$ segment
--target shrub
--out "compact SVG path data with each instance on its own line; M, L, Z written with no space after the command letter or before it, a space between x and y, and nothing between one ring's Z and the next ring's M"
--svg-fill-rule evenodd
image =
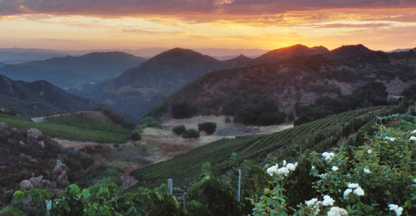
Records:
M173 128L172 132L177 135L182 135L186 130L185 126L183 125L179 125L181 126L177 126Z
M225 119L225 123L231 123L231 120L229 116L226 116Z
M285 121L286 117L284 113L279 112L279 108L276 103L270 100L261 100L256 103L248 103L242 106L242 107L237 113L235 117L238 120L247 125L249 124L256 125L268 125L279 124Z
M288 116L288 120L291 121L293 121L295 117L294 116L293 112L291 112Z
M209 135L213 134L216 130L217 124L213 122L204 122L206 123L198 124L198 130L200 131L204 131Z
M182 138L186 139L190 139L189 140L193 138L194 139L198 139L200 136L199 132L197 130L193 129L188 129L190 130L186 130L182 135Z
M139 126L140 128L153 127L157 128L162 129L163 127L160 122L152 117L144 117L146 118L141 119L139 123Z
M140 133L136 132L134 132L130 135L130 139L135 141L140 140L141 140L141 138Z

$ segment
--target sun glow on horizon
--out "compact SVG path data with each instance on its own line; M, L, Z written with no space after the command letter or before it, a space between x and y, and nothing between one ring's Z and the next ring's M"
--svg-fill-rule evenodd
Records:
M411 48L416 46L414 35L416 35L416 15L411 8L390 10L380 9L343 10L339 9L331 12L327 10L291 12L266 16L246 15L230 15L215 19L207 15L183 17L178 16L174 17L148 15L141 17L107 17L72 15L31 14L0 16L0 47L7 48L13 47L70 50L101 49L136 49L154 47L211 48L250 49L256 48L269 50L299 44L310 46L324 46L330 49L349 44L362 44L374 50L390 50L398 48Z

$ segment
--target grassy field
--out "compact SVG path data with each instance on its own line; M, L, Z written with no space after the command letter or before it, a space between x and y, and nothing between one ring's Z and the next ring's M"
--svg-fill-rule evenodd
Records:
M0 121L8 124L14 127L21 128L37 128L44 134L51 137L71 140L92 141L102 143L120 143L126 141L130 135L130 131L121 127L106 124L87 118L81 119L79 115L73 115L69 114L62 118L58 117L47 118L49 122L37 123L33 122L31 119L22 117L12 116L4 114L0 114Z
M203 163L208 162L211 164L211 168L214 174L219 175L224 174L229 168L230 157L233 152L238 153L240 162L246 159L250 159L262 164L268 162L272 157L276 157L280 160L285 159L289 161L294 159L307 149L312 151L323 152L336 145L340 140L351 142L352 145L363 142L365 133L370 132L377 116L381 116L399 112L403 110L404 104L398 107L394 106L387 106L375 107L347 112L332 116L269 135L261 135L237 137L236 139L223 139L198 148L170 160L139 169L131 173L140 183L132 189L142 186L151 187L158 186L169 178L173 179L175 187L181 187L198 178L201 173Z

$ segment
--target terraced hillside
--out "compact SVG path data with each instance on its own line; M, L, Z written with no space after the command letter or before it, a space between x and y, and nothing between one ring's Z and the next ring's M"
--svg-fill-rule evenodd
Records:
M249 159L256 161L261 164L268 162L273 157L280 159L294 159L307 150L312 151L322 152L334 146L338 145L340 141L347 142L354 146L364 142L365 134L373 131L372 126L375 122L376 116L383 116L395 113L404 113L413 102L404 102L397 106L381 106L357 110L343 113L301 125L297 127L268 135L262 135L238 137L234 139L223 139L196 149L167 161L139 169L131 173L140 183L132 189L139 186L145 186L149 187L158 186L169 178L172 178L176 187L184 186L193 180L197 179L201 172L203 163L210 162L212 171L215 175L219 175L223 174L230 168L229 159L233 152L238 153L240 162Z
M46 118L48 122L37 123L28 118L7 115L5 114L0 114L0 122L3 122L17 128L37 128L44 134L51 137L73 140L91 141L103 143L113 142L120 143L125 141L129 138L131 131L116 125L110 124L95 120L82 113L75 113L73 114L67 114L59 116L51 117Z

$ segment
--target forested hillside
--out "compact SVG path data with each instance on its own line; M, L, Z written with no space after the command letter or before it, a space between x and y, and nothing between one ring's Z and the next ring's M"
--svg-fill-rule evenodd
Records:
M44 116L63 112L67 112L85 110L90 110L99 104L90 100L72 95L46 81L38 81L31 83L20 81L15 81L0 75L0 104L7 112L12 110L23 116L30 117Z
M263 125L280 123L288 117L292 116L290 120L301 116L302 112L295 110L295 104L306 106L315 102L318 98L326 96L331 98L352 97L347 95L354 94L356 102L344 100L348 106L342 106L342 110L334 112L335 113L368 106L388 104L388 100L394 96L399 96L402 91L416 82L416 73L414 65L393 62L387 54L380 52L371 52L362 56L344 59L331 59L322 55L300 56L287 59L271 65L260 65L242 68L211 72L186 85L156 106L152 108L146 116L159 118L168 113L174 117L176 111L185 108L190 110L185 118L200 114L204 115L215 114L232 115L242 123ZM381 87L381 95L376 95L377 90L371 93L371 88L377 86ZM382 97L383 103L376 102L373 96ZM266 107L273 107L266 114L262 111ZM258 119L275 119L271 122L265 121L258 121ZM364 86L374 82L374 86ZM368 101L369 95L372 101ZM247 119L250 115L252 119Z

